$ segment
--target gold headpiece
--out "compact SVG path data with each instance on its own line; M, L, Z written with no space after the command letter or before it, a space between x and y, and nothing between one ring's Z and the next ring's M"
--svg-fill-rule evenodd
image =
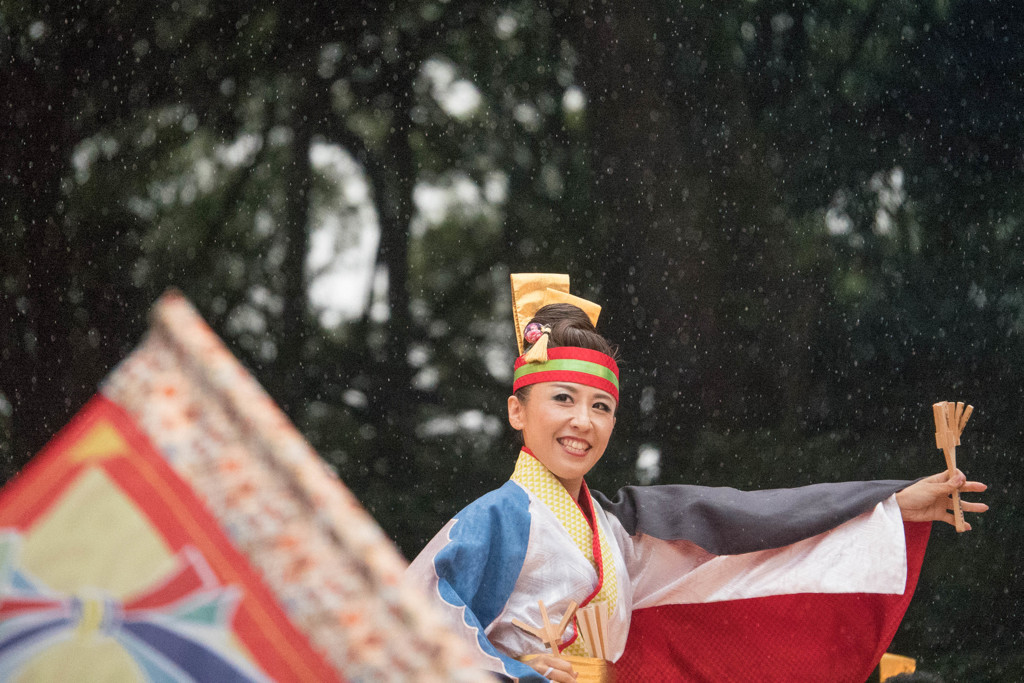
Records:
M568 303L576 306L585 312L595 328L602 307L587 300L569 294L569 278L568 274L522 273L511 275L513 311L519 355L523 354L525 328L540 308L546 305L556 303Z

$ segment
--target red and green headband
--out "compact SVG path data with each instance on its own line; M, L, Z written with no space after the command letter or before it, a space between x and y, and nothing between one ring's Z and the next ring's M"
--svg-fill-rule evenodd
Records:
M608 392L618 403L619 397L619 371L615 360L602 352L580 347L565 346L547 349L547 360L543 362L530 362L522 355L515 361L514 374L513 393L526 386L542 382L571 382L593 387Z

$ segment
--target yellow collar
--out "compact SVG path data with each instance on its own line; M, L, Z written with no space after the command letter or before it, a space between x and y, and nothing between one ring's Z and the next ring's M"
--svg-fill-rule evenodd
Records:
M581 608L592 601L607 602L610 613L614 613L617 602L617 575L614 558L604 529L594 515L594 526L589 522L580 505L575 501L557 478L535 457L524 448L519 455L511 479L533 494L550 509L568 533L579 550L591 563L598 575L598 585L592 594L579 602ZM588 506L592 514L595 508L585 481L581 487L580 496L584 506ZM571 648L579 644L578 640L565 651L571 653Z

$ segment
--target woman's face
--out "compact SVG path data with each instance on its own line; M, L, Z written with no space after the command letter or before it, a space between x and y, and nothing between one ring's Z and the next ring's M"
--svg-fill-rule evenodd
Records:
M509 421L512 427L522 432L524 444L562 483L573 497L577 500L583 478L603 455L614 427L616 402L607 392L581 384L565 382L544 382L531 385L527 400L521 401L514 395L508 398Z

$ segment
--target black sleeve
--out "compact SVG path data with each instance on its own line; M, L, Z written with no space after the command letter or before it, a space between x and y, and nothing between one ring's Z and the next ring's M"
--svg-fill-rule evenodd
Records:
M745 491L724 487L705 487L688 485L630 486L620 489L613 501L597 491L591 493L605 511L617 517L631 536L640 533L666 540L688 540L714 554L737 554L784 546L826 531L868 510L913 482L888 480L880 481L817 484L798 488Z

